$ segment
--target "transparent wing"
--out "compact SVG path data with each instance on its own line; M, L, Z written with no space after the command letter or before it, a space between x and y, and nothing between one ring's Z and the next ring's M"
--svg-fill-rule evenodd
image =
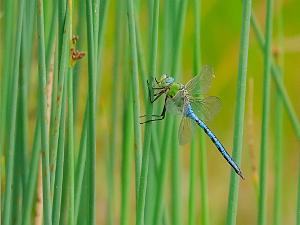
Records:
M193 130L192 120L187 117L183 116L182 117L179 128L178 132L178 136L179 144L182 145L183 145L191 141Z
M172 98L168 98L166 103L167 105L167 111L173 113L173 114L182 115L184 105L185 97L183 91L178 91L178 93Z
M201 95L206 94L211 85L211 83L215 75L212 67L207 65L204 65L202 68L201 73L190 80L185 86L186 89L191 96L199 97Z
M218 97L214 96L209 96L207 97L202 99L200 98L192 98L190 99L190 103L194 112L201 118L206 121L209 121L213 119L216 114L220 111L221 107L222 106L221 101Z

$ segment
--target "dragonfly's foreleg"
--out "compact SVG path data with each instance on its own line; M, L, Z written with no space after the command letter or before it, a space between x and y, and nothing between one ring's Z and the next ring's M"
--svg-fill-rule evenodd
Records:
M140 122L140 124L142 124L150 122L163 120L165 117L166 111L166 107L167 95L165 98L165 101L163 109L161 114L159 115L149 115L152 117L159 117L155 119L150 119L143 122ZM144 116L140 116L143 117L147 117L147 115L142 115Z
M158 99L159 99L160 96L167 92L168 88L164 87L155 87L151 86L150 88L150 84L148 80L147 81L148 92L149 100L152 104L153 103ZM153 94L154 99L153 97L152 99L152 93L151 89L154 90L161 90L158 92Z

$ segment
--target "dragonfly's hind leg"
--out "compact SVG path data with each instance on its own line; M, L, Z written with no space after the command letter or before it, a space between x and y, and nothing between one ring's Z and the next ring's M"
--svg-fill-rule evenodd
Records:
M150 116L148 117L159 117L155 119L150 119L143 122L140 122L140 124L142 124L155 121L163 120L165 118L166 110L166 103L167 97L166 95L164 106L161 114L159 115L144 115L139 117L141 118Z

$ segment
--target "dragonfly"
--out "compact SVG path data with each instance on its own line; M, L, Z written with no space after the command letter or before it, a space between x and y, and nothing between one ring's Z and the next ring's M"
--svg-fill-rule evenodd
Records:
M183 145L191 140L193 127L196 123L206 133L218 150L229 164L240 177L244 179L242 172L237 163L233 159L219 140L206 124L206 122L212 119L219 111L221 107L221 102L219 98L215 96L205 96L210 87L215 74L211 66L205 65L201 68L201 73L193 78L185 84L176 82L174 78L164 73L159 79L155 78L152 84L147 81L149 100L152 104L162 96L165 96L163 110L159 115L150 115L150 118L140 124L163 120L168 112L174 113L181 116L181 120L178 133L179 144ZM143 116L149 118L147 114Z

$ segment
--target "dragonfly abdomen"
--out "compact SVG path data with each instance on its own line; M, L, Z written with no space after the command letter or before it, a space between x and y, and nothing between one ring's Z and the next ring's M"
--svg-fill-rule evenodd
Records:
M214 134L202 120L198 118L198 117L193 111L190 105L187 108L185 113L187 117L188 117L194 121L201 127L211 140L217 148L222 155L235 171L239 176L244 179L244 178L240 169L229 154L221 143L218 139Z

